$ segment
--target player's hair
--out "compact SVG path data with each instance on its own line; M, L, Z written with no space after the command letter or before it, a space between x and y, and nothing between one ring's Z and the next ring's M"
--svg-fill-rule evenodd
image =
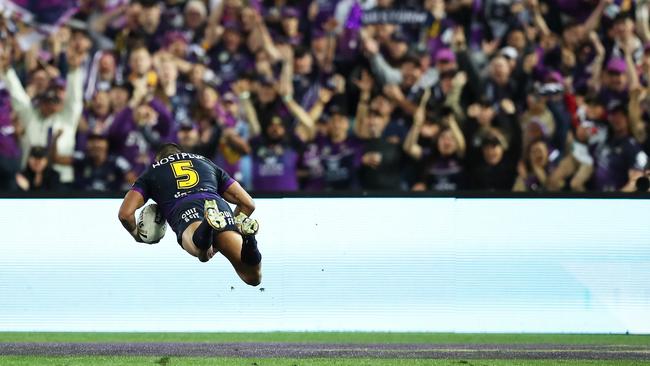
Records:
M178 145L174 143L165 143L160 146L160 147L157 152L155 158L157 161L163 158L174 154L183 152L182 148Z

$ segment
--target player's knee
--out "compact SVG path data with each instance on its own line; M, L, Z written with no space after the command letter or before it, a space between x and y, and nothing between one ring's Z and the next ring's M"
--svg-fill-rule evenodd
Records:
M259 270L254 272L248 273L243 276L243 281L247 284L251 286L258 286L261 282L261 270L260 272Z

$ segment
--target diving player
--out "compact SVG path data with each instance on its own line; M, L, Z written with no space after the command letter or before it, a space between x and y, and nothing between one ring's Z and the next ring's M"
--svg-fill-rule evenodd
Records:
M225 172L208 159L200 155L186 153L176 144L166 143L159 149L154 162L137 180L125 197L119 211L119 219L124 227L138 242L142 242L137 230L135 212L150 198L157 203L169 225L176 234L178 242L187 252L205 262L212 258L216 252L220 252L230 261L240 278L249 285L257 286L261 279L261 257L255 237L259 226L256 220L249 218L255 208L252 198L242 187ZM236 204L234 215L227 202Z

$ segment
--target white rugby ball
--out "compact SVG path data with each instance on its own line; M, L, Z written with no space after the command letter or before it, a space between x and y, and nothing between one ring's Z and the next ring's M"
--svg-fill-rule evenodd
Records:
M151 204L144 207L141 211L138 218L137 223L138 232L140 237L144 243L151 244L158 243L165 235L167 225L160 209L157 204Z

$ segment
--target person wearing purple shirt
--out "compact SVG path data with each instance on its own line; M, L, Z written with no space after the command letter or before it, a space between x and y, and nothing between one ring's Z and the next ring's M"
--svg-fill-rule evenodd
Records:
M319 178L314 177L315 181L311 183L321 182L325 189L330 190L351 190L359 188L359 170L361 163L361 158L363 151L363 144L357 137L349 133L350 124L349 119L343 107L335 104L329 108L327 122L327 135L318 135L314 141L318 149L318 154L320 157L323 170L323 176Z
M136 173L141 173L151 161L153 153L162 141L174 140L175 136L174 124L169 110L159 101L154 99L147 103L143 103L135 108L127 108L116 115L114 120L108 131L108 136L111 149L111 153L122 156L132 165Z
M627 89L629 80L626 63L625 59L613 57L608 61L605 74L603 76L603 87L600 91L599 98L606 106L609 103L626 103L629 98Z
M88 137L91 134L106 134L114 119L114 115L111 110L110 99L109 93L104 90L100 90L95 93L89 106L82 114L77 132L75 150L80 151L85 150Z
M644 170L648 163L648 156L643 152L639 143L630 135L629 120L626 105L618 104L609 109L608 114L610 133L606 142L595 148L594 155L595 162L593 180L593 188L599 191L633 191L635 187L635 181L637 177L643 175Z
M16 128L11 118L11 106L9 93L3 89L0 92L0 190L4 191L15 189L15 174L19 171L21 152L18 142L18 138Z
M131 37L143 40L148 50L153 53L161 48L164 43L164 37L170 26L165 22L161 21L162 9L162 4L155 0L137 0L143 6L138 15L137 21L139 28L129 36Z
M253 169L252 178L253 187L255 191L260 192L296 191L298 188L297 167L300 151L302 148L302 142L296 135L288 136L286 127L279 117L274 117L264 131L264 136L257 137L251 140L251 144L253 149L252 164Z
M241 74L254 70L254 57L248 50L243 43L243 37L240 27L237 23L229 23L224 25L224 33L220 42L216 44L207 51L209 58L209 66L219 78L219 87L220 91L224 91L228 89L231 83L237 80Z

